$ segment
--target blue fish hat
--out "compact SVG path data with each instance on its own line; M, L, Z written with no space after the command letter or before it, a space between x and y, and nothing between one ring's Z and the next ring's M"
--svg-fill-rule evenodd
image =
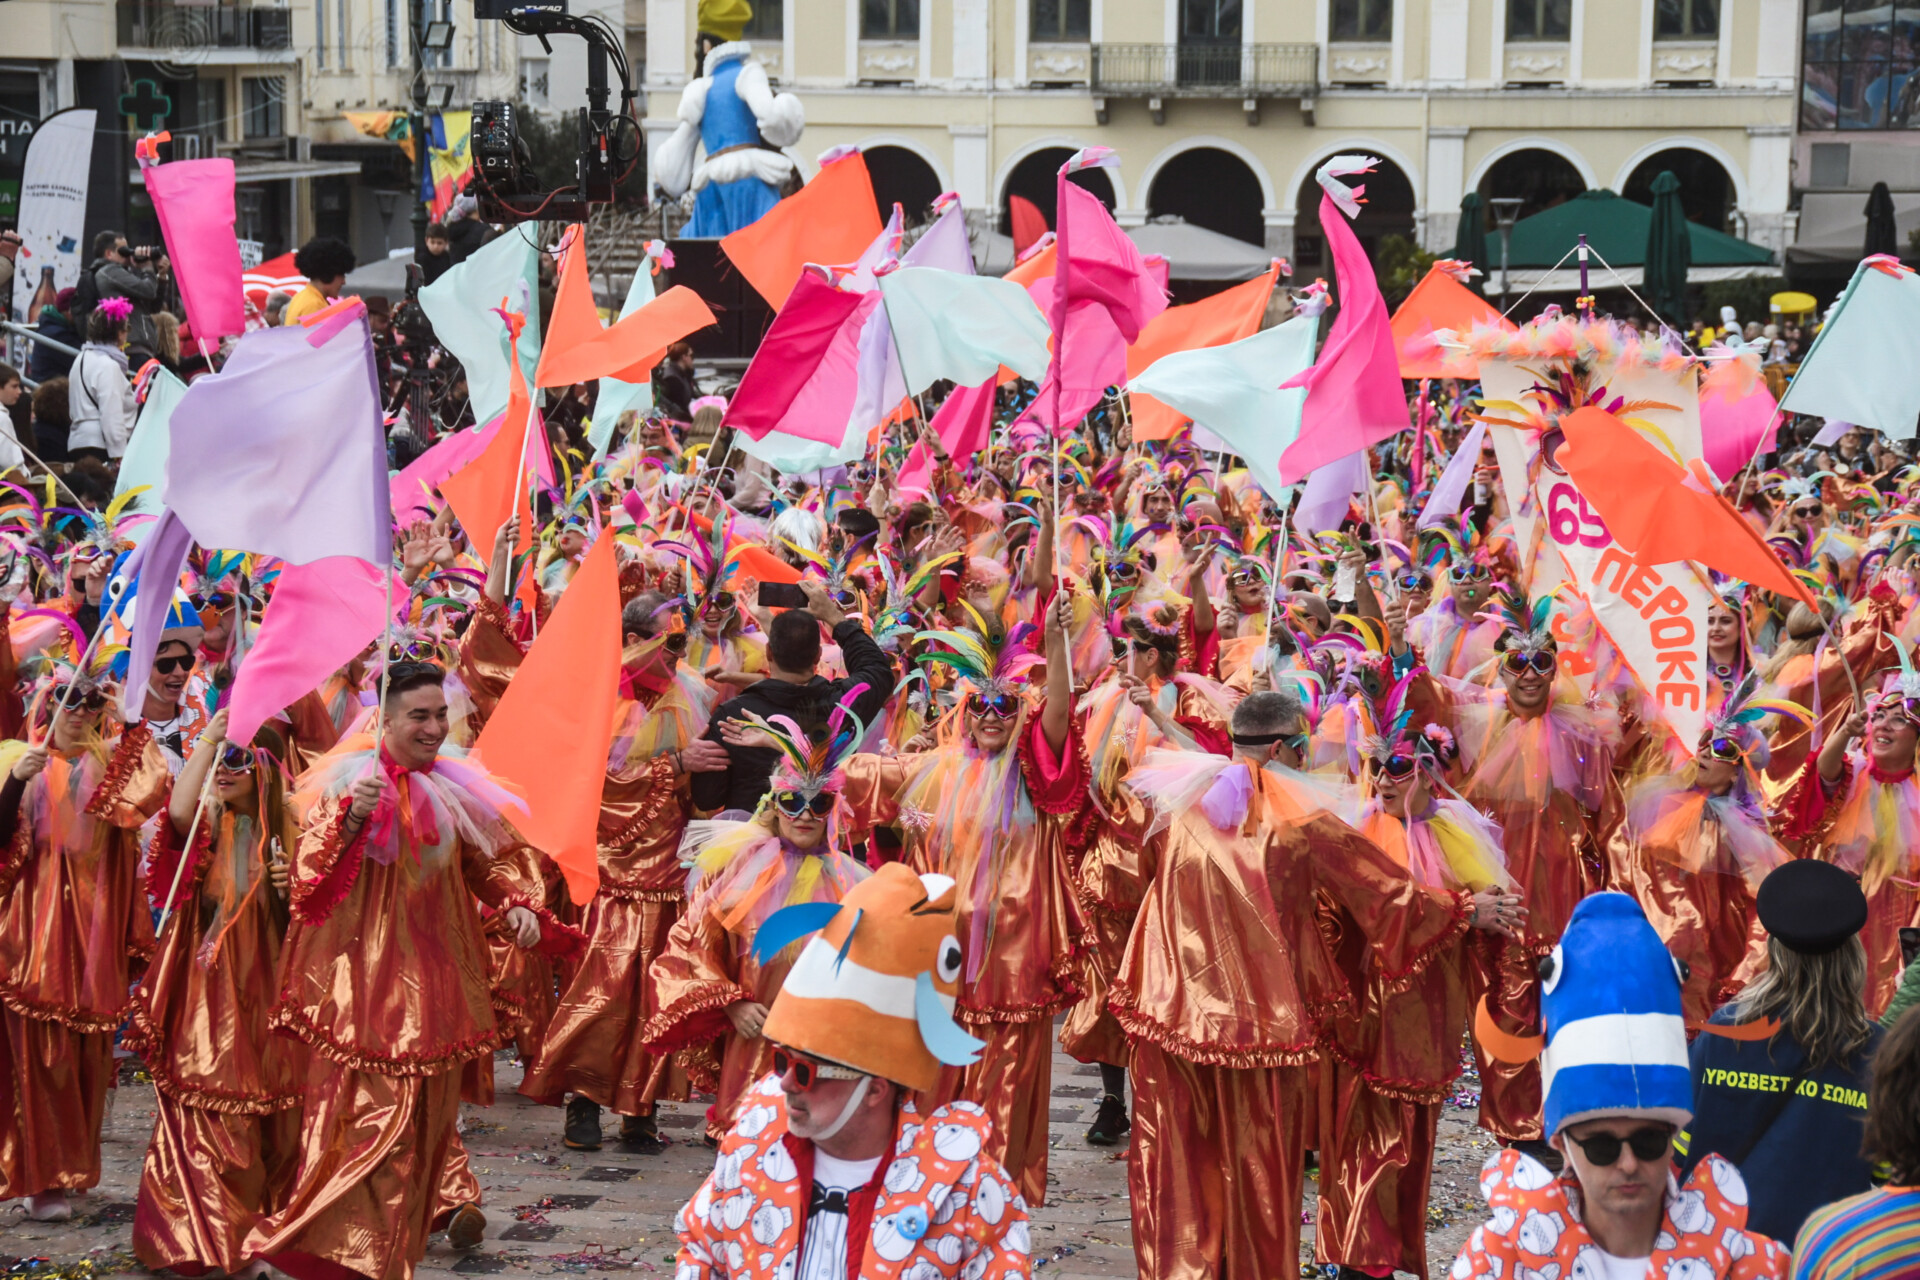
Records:
M1605 1116L1643 1117L1683 1127L1691 1120L1692 1084L1682 1008L1680 968L1633 898L1617 891L1591 894L1577 905L1559 944L1542 966L1542 1007L1547 1039L1542 1059L1545 1133L1552 1136L1570 1125Z

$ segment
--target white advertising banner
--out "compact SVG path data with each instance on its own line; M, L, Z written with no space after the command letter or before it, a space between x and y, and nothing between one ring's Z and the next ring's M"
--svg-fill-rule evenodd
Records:
M93 145L96 111L76 108L59 112L40 121L26 151L17 227L23 243L17 255L10 314L15 321L30 322L37 318L28 313L32 300L49 273L54 291L74 286L89 259L84 237L89 169Z
M1619 547L1569 475L1544 462L1536 466L1534 442L1520 431L1497 425L1491 429L1523 566L1537 552L1528 589L1537 597L1568 579L1588 602L1603 631L1688 751L1694 750L1706 718L1706 615L1713 593L1692 564L1643 565ZM1687 460L1702 456L1697 387L1694 372L1641 368L1608 381L1603 369L1594 382L1608 389L1601 406L1613 405L1616 397L1634 407L1630 415L1657 426ZM1536 358L1523 361L1494 358L1480 361L1485 399L1539 407L1524 397L1550 363ZM1579 656L1563 655L1563 669L1582 666ZM1511 411L1491 408L1491 417L1518 417ZM1646 401L1675 407L1648 408ZM1532 492L1530 506L1518 499Z

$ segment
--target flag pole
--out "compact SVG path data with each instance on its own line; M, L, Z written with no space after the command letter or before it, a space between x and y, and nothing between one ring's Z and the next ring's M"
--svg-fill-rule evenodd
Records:
M164 933L167 923L174 914L174 904L186 867L192 859L192 851L207 801L213 790L215 770L218 766L217 761L210 765L196 800L195 808L170 887L155 929L156 935ZM161 820L170 822L171 818L163 814ZM171 937L167 942L171 948Z

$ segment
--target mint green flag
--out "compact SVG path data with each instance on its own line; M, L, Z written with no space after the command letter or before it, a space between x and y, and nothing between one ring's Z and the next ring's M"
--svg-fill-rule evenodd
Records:
M149 382L147 396L139 411L114 488L115 498L143 485L147 489L129 502L124 511L158 515L163 506L161 494L171 442L171 416L187 389L185 383L166 369L158 369ZM135 542L143 541L152 524L144 522L134 527L132 537Z
M644 417L654 406L650 370L647 379L637 383L625 382L613 377L600 377L594 411L588 433L593 458L598 459L607 450L621 414L632 409ZM618 318L623 320L654 299L655 293L651 269L653 258L643 255Z
M506 310L526 309L526 322L518 342L518 353L528 386L532 387L540 350L538 259L540 252L529 227L516 225L421 290L419 298L440 343L461 361L476 424L484 425L507 410L511 374L501 352L502 321L494 312L506 299Z
M1781 401L1780 410L1841 420L1898 438L1914 438L1920 415L1920 330L1920 276L1902 266L1883 271L1870 261L1859 264L1846 290L1829 315Z
M1276 327L1227 344L1165 355L1129 382L1129 390L1148 394L1214 433L1246 461L1251 476L1270 497L1283 502L1289 487L1280 480L1279 457L1299 434L1306 389L1279 390L1280 385L1313 365L1319 318L1301 314Z
M907 392L914 395L944 377L961 386L975 386L995 376L1001 364L1038 383L1047 371L1050 327L1027 291L1016 282L931 268L905 267L878 277Z

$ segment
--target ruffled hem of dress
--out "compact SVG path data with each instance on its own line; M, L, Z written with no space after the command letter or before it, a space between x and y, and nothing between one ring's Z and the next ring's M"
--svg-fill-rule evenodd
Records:
M582 930L561 920L544 906L523 902L506 904L524 906L534 913L541 926L541 939L534 949L540 955L565 963L576 963L583 959L588 948L588 937Z
M1454 894L1454 907L1451 920L1445 929L1417 952L1401 970L1381 971L1380 978L1390 993L1401 991L1429 965L1435 957L1464 937L1470 926L1474 908L1472 895L1463 889Z
M684 887L661 889L624 885L608 879L603 875L596 893L596 897L615 901L676 903L685 901Z
M1344 1050L1329 1027L1317 1023L1320 1048L1325 1055L1336 1060L1359 1075L1370 1088L1384 1096L1420 1105L1444 1102L1463 1071L1458 1067L1442 1081L1384 1077L1379 1075L1353 1055Z
M301 1010L283 1003L275 1007L269 1019L269 1028L294 1035L330 1061L353 1070L388 1076L424 1076L440 1074L469 1060L488 1055L512 1041L513 1035L509 1029L496 1027L493 1031L455 1043L433 1054L378 1054L340 1044L316 1026Z
M1081 740L1083 726L1076 721L1070 721L1061 768L1066 776L1050 783L1037 776L1038 765L1025 737L1015 744L1018 762L1028 794L1037 811L1055 816L1076 814L1090 805L1091 772ZM1068 799L1051 803L1046 797L1056 788Z
M351 806L342 802L326 829L323 846L317 860L322 864L320 874L314 877L295 880L292 887L291 906L294 917L306 923L324 923L351 892L362 868L370 823L363 823L350 839L343 839Z
M175 829L169 811L171 792L169 787L168 800L162 804L159 827L148 849L147 887L149 900L155 909L177 911L192 900L209 867L214 825L211 821L199 822L191 854L183 854L180 833ZM171 906L161 900L174 881L182 855L191 858L189 872L181 876L179 889Z
M144 720L124 729L104 771L100 782L83 811L90 816L104 819L125 788L143 757L146 744L151 740L151 728Z
M53 1022L76 1034L95 1034L110 1033L117 1029L124 1020L132 999L118 1011L110 1015L93 1014L74 1006L46 1004L29 999L12 990L2 990L0 994L0 1003L19 1016L39 1021Z
M1108 998L1108 1009L1131 1038L1148 1041L1173 1055L1195 1063L1234 1069L1250 1069L1310 1065L1320 1060L1319 1041L1312 1037L1297 1045L1245 1048L1195 1040L1149 1018L1121 1000L1117 991Z
M176 1102L199 1110L228 1114L269 1115L303 1105L303 1094L297 1090L282 1095L261 1091L231 1091L182 1083L152 1050L157 1037L146 1010L137 1003L129 1017L129 1027L122 1039L122 1047L144 1060L157 1091Z
M512 644L524 654L529 647L516 636L513 619L505 607L497 603L483 592L478 597L475 610L478 618L492 625L506 641Z
M664 1057L711 1039L717 1032L706 1024L707 1020L695 1021L700 1015L722 1010L736 1002L754 1000L754 994L735 983L705 989L681 998L649 1019L642 1027L639 1038L642 1046L648 1053Z
M652 774L666 773L673 776L665 779L656 777L639 811L612 836L597 841L603 847L619 848L632 844L648 828L654 825L668 805L678 799L680 794L677 774L670 759L663 756L655 758L648 771Z

